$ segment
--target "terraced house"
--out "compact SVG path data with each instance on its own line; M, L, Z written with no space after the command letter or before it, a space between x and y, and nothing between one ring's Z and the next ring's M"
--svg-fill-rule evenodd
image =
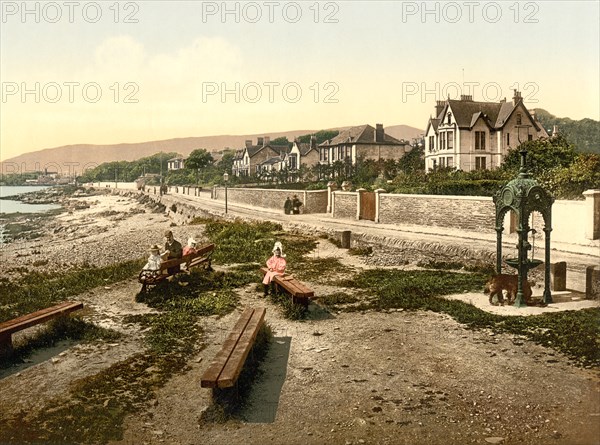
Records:
M425 134L425 167L427 171L445 167L450 167L466 171L482 169L492 169L500 166L509 149L518 147L521 142L548 137L548 133L527 109L519 91L515 90L512 102L507 102L506 98L499 102L477 102L469 95L462 95L460 100L437 101L435 109L435 117L430 117Z

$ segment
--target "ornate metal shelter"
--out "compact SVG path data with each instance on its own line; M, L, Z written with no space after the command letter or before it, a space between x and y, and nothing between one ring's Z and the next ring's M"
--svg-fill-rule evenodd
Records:
M535 230L529 227L529 217L532 212L536 211L540 212L544 220L545 246L545 274L543 300L545 304L552 303L550 288L550 251L551 209L554 199L547 191L543 189L527 170L526 161L527 150L521 150L521 164L518 176L497 192L493 198L496 210L497 256L497 262L496 267L497 273L501 273L502 257L502 238L504 215L512 209L517 215L518 251L518 257L505 260L507 264L517 269L518 273L518 289L514 306L519 307L526 306L523 296L523 284L527 279L528 270L540 265L542 261L528 258L528 252L532 247L528 240L529 231Z

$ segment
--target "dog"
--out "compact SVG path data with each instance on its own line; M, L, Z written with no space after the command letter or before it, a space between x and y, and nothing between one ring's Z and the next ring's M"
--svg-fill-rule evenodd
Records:
M508 304L512 304L515 301L518 289L518 275L498 274L491 277L486 284L484 289L484 293L489 293L489 302L493 305L498 305L493 303L493 297L496 296L500 305L504 305L504 298L503 291L506 291L507 295ZM523 293L526 303L530 303L532 300L532 290L528 281L523 282Z

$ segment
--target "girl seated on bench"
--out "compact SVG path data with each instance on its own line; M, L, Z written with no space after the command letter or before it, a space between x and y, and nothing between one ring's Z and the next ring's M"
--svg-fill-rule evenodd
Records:
M142 276L155 276L160 269L161 264L162 260L159 247L155 244L155 245L151 246L150 250L151 254L147 262L144 266L142 272Z
M263 280L264 290L264 296L267 296L269 291L269 287L274 276L283 275L285 271L287 264L282 250L282 246L281 242L276 242L272 251L274 255L267 260L266 264L268 271L265 275Z
M188 244L183 249L183 256L185 256L189 254L193 254L197 253L197 249L196 248L197 244L196 240L192 237L188 238Z

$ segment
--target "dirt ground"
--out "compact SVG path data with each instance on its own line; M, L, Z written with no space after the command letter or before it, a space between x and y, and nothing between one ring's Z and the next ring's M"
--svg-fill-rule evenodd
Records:
M544 348L518 336L467 330L448 316L427 312L408 311L329 313L317 304L311 304L308 321L285 320L279 310L251 286L239 290L241 307L225 317L205 317L199 321L204 330L206 347L188 362L188 370L172 378L145 411L126 418L124 438L114 444L344 444L600 444L600 374L597 369L581 369L553 349ZM0 375L0 420L20 411L33 412L53 397L65 396L72 380L94 374L140 350L140 327L122 323L126 315L153 311L144 304L134 302L140 285L133 279L87 292L78 298L86 304L85 316L99 324L126 333L120 341L100 346L86 345L60 346L22 367ZM217 423L201 422L201 415L211 404L210 390L200 388L200 378L245 306L267 307L266 320L276 333L259 376L255 382L242 420ZM139 213L107 224L104 219L89 214L111 206L116 197L103 197L93 208L81 213L91 227L103 227L75 240L91 247L120 232L136 240L149 228L140 226ZM322 239L315 255L336 257L352 267L367 267L358 258ZM158 214L151 229L159 233L169 222ZM317 283L308 283L318 296L335 290ZM183 239L190 228L173 227L176 237ZM29 245L22 244L17 250L22 261ZM468 299L485 299L484 294L463 296ZM50 250L52 243L37 242Z

